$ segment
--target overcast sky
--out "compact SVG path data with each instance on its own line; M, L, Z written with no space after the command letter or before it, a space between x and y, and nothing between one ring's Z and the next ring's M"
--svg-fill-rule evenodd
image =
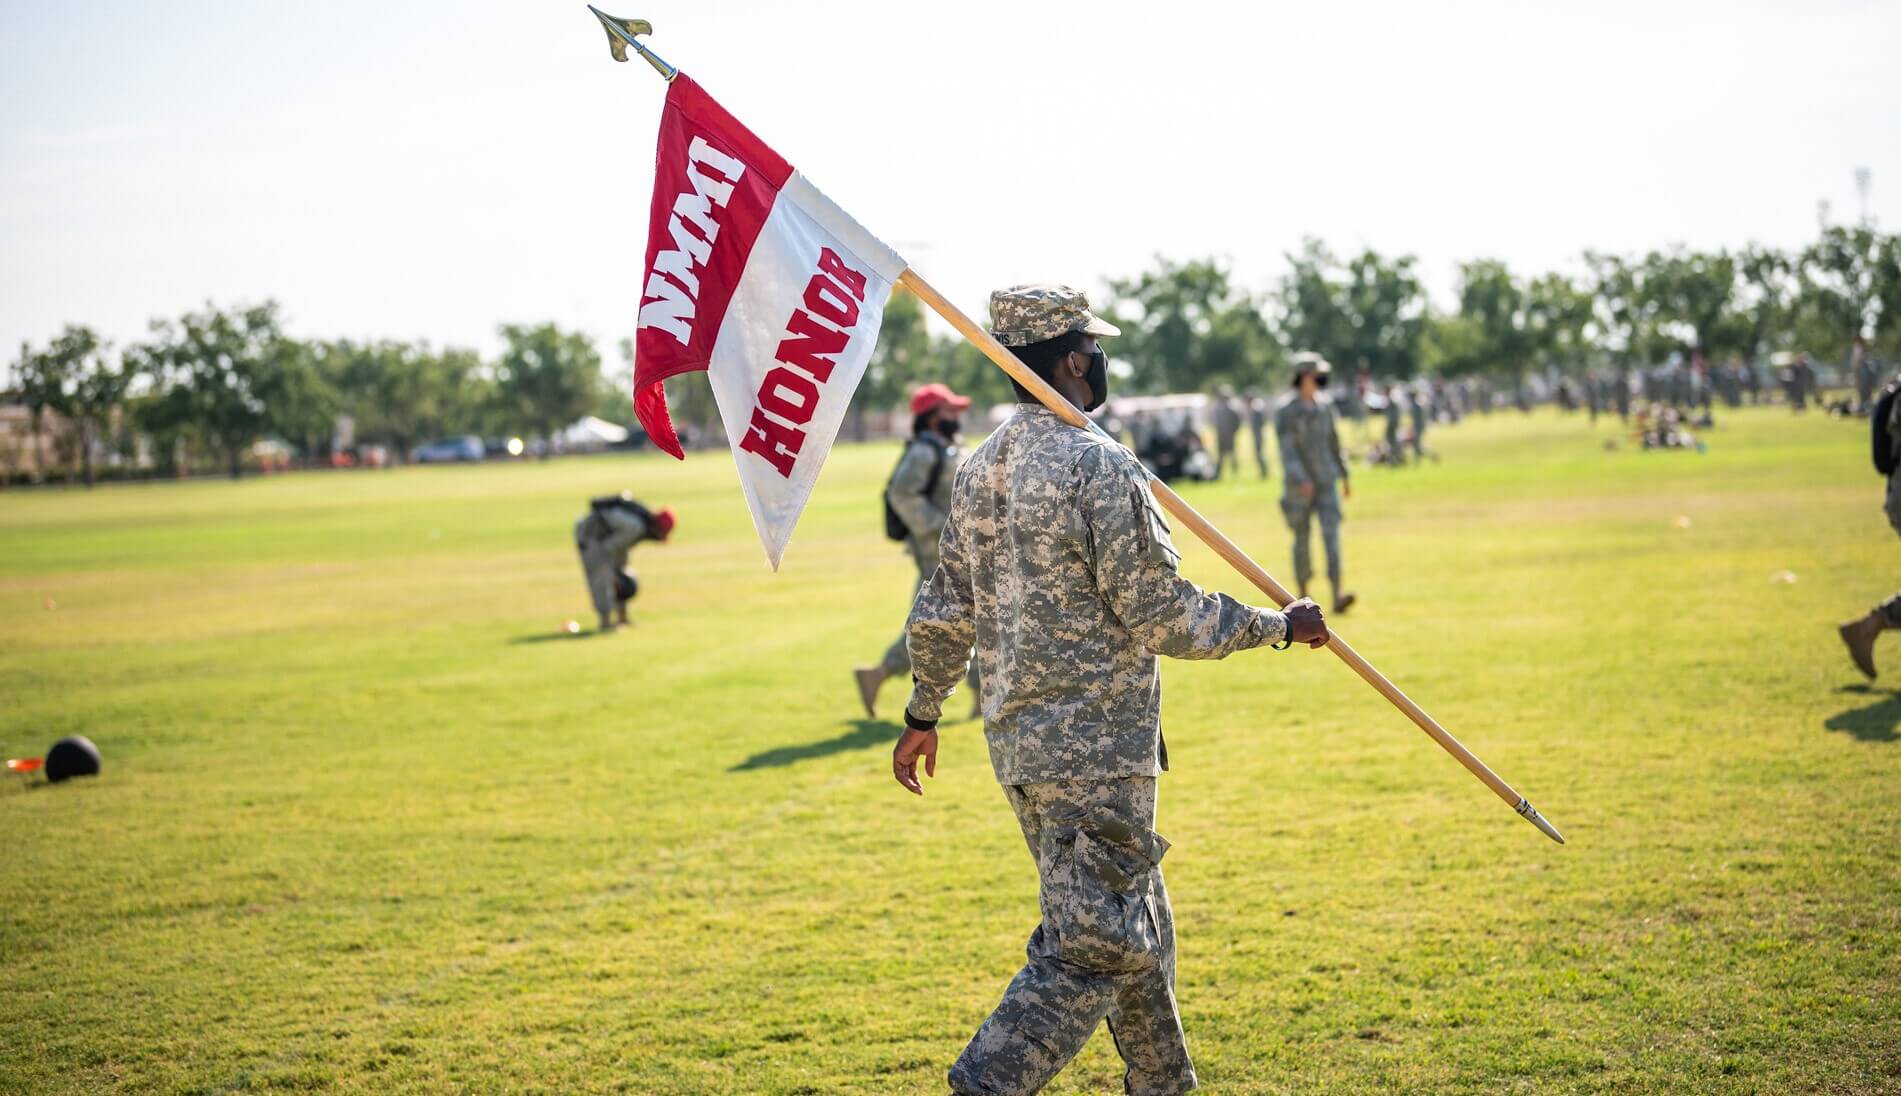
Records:
M1859 217L1854 168L1872 169L1872 214L1888 228L1901 221L1901 5L1869 3L1596 4L795 3L611 0L609 11L654 22L654 44L922 273L974 314L994 285L1056 279L1092 287L1166 257L1222 256L1251 287L1266 288L1303 237L1417 255L1430 290L1447 301L1458 260L1496 256L1520 270L1573 269L1581 250L1801 244L1814 236L1819 199L1842 221ZM581 2L116 2L0 4L0 361L78 321L122 342L142 336L148 319L200 306L278 298L298 336L394 337L494 349L497 323L551 320L595 335L606 357L634 325L661 81L643 65L611 63L602 33Z

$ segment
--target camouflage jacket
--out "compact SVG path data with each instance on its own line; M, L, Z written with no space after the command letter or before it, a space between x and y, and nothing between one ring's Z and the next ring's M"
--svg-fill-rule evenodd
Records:
M886 491L887 500L910 532L909 544L915 553L935 555L940 532L948 518L955 476L962 459L961 449L934 436L919 436L908 441ZM932 470L942 460L934 487L931 483Z
M1305 483L1325 485L1349 479L1348 469L1342 454L1331 405L1324 399L1308 404L1296 395L1283 402L1275 415L1275 427L1284 469L1284 483L1288 488Z
M1134 455L1103 437L1068 426L1044 407L1024 405L965 461L954 486L952 511L941 540L939 567L917 596L907 628L915 682L908 710L918 719L935 720L974 652L981 677L986 736L996 777L1004 784L1156 775L1167 766L1159 719L1160 693L1157 657L1217 658L1284 638L1285 616L1204 591L1179 575L1175 550Z

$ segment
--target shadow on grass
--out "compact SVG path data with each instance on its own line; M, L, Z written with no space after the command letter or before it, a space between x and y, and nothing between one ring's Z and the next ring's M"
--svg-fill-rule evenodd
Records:
M736 772L788 765L845 751L895 743L901 729L897 724L882 720L857 719L848 724L854 729L832 738L805 744L778 747L755 754L731 767L728 771Z
M507 641L508 645L538 644L552 641L575 640L583 640L607 634L595 629L576 632L560 631L550 633L529 635L512 637Z
M1891 742L1901 739L1901 692L1879 690L1867 685L1851 685L1840 688L1839 692L1881 697L1875 703L1840 713L1826 720L1825 727L1832 731L1846 732L1862 742Z

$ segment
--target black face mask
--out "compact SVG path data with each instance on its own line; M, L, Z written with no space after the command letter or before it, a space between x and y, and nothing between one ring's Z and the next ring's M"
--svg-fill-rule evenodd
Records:
M939 420L935 428L946 440L954 440L959 434L961 430L961 421L956 419Z
M1108 395L1106 368L1107 361L1106 352L1099 348L1089 355L1090 364L1086 377L1091 393L1090 402L1082 409L1086 412L1093 411L1102 406Z

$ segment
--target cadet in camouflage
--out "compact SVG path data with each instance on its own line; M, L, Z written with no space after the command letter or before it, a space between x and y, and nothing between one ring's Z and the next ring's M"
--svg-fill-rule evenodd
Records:
M1329 582L1333 592L1333 612L1344 613L1357 598L1342 588L1341 493L1352 496L1348 468L1340 447L1333 409L1321 393L1330 377L1330 365L1318 354L1304 353L1295 355L1295 392L1284 401L1276 413L1275 425L1283 462L1283 491L1280 506L1293 536L1293 566L1300 595L1305 598L1313 573L1310 542L1313 522L1317 516L1324 544Z
M574 527L574 538L590 596L598 616L600 631L607 632L627 622L626 599L618 596L616 579L626 570L630 548L644 540L667 541L675 522L672 511L666 508L654 513L624 493L591 499L589 512L577 521Z
M1838 629L1854 665L1871 680L1878 676L1874 655L1877 637L1886 630L1901 629L1901 592L1897 592L1878 604L1861 618L1840 625ZM1885 511L1892 528L1901 535L1901 396L1889 401L1888 408L1880 408L1878 400L1873 410L1886 410L1886 416L1873 423L1875 444L1886 458L1887 476ZM1895 377L1883 391L1884 398L1891 391L1901 391L1901 377ZM1885 465L1878 460L1877 472Z
M913 429L885 491L888 535L893 535L892 518L902 527L903 540L917 567L919 587L928 580L938 565L940 535L949 515L953 480L963 458L960 444L962 414L972 402L940 382L920 386L912 396ZM905 631L901 631L876 665L855 668L854 676L866 714L875 719L878 693L885 679L909 675L911 663ZM973 696L978 694L978 677L974 664L968 677Z
M1034 1094L1071 1059L1105 1018L1126 1065L1125 1088L1133 1094L1174 1094L1196 1087L1174 997L1173 920L1158 865L1168 844L1153 831L1156 777L1168 764L1160 727L1158 657L1216 658L1264 644L1325 643L1325 620L1313 602L1295 602L1285 614L1205 592L1178 574L1176 552L1135 457L1103 435L1071 427L1020 389L1018 410L967 459L957 477L936 571L918 594L908 627L915 684L893 760L896 779L918 795L917 761L934 776L937 718L974 652L983 680L982 704L990 758L1037 865L1042 920L1029 939L1028 961L948 1074L952 1089L961 1094ZM992 332L1072 403L1089 411L1107 398L1106 358L1094 338L1117 330L1089 313L1083 293L1062 286L1024 286L992 294Z

